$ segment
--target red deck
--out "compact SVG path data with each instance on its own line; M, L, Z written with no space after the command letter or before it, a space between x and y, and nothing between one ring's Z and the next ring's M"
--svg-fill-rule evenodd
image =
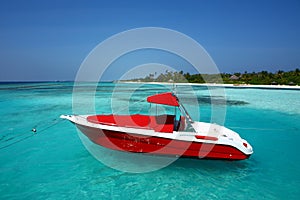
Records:
M150 129L154 130L158 132L172 133L174 129L174 120L175 116L173 115L166 115L152 116L136 114L134 115L97 115L86 117L89 122L100 124L115 126L124 127L137 128Z

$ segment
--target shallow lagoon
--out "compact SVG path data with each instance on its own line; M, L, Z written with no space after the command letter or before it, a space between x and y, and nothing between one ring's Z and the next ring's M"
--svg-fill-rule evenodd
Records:
M195 120L224 122L226 126L236 131L254 147L254 153L248 160L235 162L206 160L179 159L170 165L162 169L146 173L128 173L110 168L95 159L83 146L74 126L67 122L57 120L61 114L67 114L72 113L72 99L73 83L22 83L0 84L0 107L1 113L0 142L1 147L33 134L30 130L35 126L38 131L35 135L23 141L5 148L0 149L0 199L54 199L65 198L80 199L84 198L97 199L227 199L298 199L300 195L299 187L300 183L300 159L298 145L300 138L300 90L243 89L229 88L225 89L226 100L219 94L212 92L215 88L208 89L204 86L196 86L190 87L180 86L176 89L179 97ZM129 112L149 112L148 108L143 100L146 96L160 92L166 91L172 86L154 85L101 83L97 88L95 99L95 109L97 113L108 113L112 111ZM88 94L88 84L82 86L81 94ZM212 110L226 117L212 116ZM166 108L158 111L163 112L170 112L174 110ZM121 110L129 104L129 109ZM84 112L85 106L80 108Z

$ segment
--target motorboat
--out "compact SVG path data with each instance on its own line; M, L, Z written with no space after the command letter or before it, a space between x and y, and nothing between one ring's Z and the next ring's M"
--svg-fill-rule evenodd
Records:
M150 154L160 156L189 157L189 158L208 159L243 160L249 158L253 151L251 145L245 140L240 137L236 132L218 124L194 121L189 114L184 106L173 92L167 92L146 97L149 104L161 104L165 106L171 106L175 108L174 114L159 114L155 115L135 114L126 115L116 114L86 115L61 115L60 118L68 120L77 126L77 128L94 143L113 150L136 153Z

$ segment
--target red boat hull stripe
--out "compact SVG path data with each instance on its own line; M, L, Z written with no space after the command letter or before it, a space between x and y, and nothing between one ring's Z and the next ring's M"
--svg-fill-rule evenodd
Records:
M198 139L209 140L216 141L219 139L216 137L208 136L196 135L194 136Z

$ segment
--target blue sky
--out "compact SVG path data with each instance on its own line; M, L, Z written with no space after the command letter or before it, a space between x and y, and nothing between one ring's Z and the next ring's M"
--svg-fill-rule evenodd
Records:
M221 72L247 72L266 70L270 71L285 70L292 70L300 67L300 1L250 0L209 0L179 1L175 0L133 1L128 0L124 1L61 1L57 0L47 1L30 1L1 0L0 5L0 81L17 80L31 81L36 80L73 80L81 64L90 51L98 44L114 34L130 29L142 27L162 27L172 29L183 33L194 39L204 47L214 60ZM120 74L106 72L106 79L118 79ZM190 68L182 66L181 70L193 72Z

